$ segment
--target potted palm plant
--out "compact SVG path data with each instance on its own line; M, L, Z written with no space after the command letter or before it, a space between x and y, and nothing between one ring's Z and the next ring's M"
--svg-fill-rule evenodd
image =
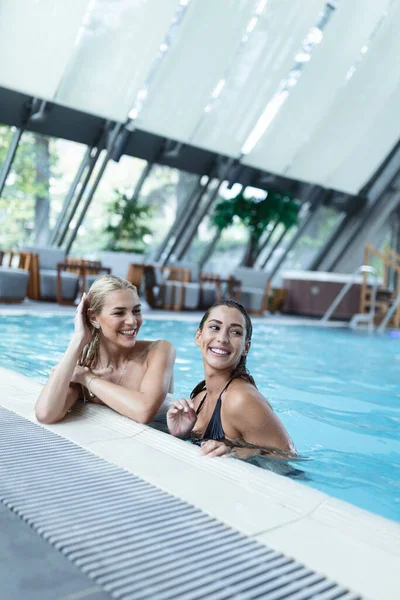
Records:
M260 251L260 245L261 239L268 226L273 225L273 230L280 224L284 225L286 231L298 223L299 204L289 195L273 191L268 192L266 198L261 200L254 197L246 197L244 190L230 200L224 200L218 203L213 214L213 222L220 231L232 225L236 216L248 230L248 242L245 254L242 262L243 266L252 267Z

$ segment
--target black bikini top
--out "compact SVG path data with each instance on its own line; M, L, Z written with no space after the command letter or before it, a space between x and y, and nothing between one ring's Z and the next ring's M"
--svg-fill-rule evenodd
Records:
M203 439L210 439L220 441L225 439L225 434L222 426L221 417L221 399L222 395L226 390L230 384L232 380L232 378L224 388L221 392L219 396L214 410L210 420L206 429L203 436ZM197 416L199 414L203 406L207 396L207 392L201 401L199 406L196 412Z

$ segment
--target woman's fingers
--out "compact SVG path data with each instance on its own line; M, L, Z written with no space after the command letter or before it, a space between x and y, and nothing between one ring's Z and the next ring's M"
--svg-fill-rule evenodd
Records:
M104 376L111 375L113 372L113 368L111 367L103 367L105 368L96 369L92 369L93 374L97 375L98 376Z
M190 409L194 410L194 404L190 405L189 402L184 399L180 399L180 400L173 402L170 409L175 409L174 413L175 412L182 411L186 413L189 412L189 408Z
M82 312L86 299L86 295L84 294L83 294L79 303L77 307L77 312Z
M220 441L212 440L208 440L208 441L201 443L201 451L204 455L212 457L223 456L230 453L230 447L225 444L224 442Z

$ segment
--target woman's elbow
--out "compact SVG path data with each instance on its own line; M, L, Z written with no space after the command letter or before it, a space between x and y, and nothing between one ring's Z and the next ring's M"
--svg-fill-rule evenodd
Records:
M137 422L144 425L148 425L153 419L154 418L156 413L147 411L144 412L136 415L132 417L131 418Z
M147 425L153 421L156 416L158 412L158 407L153 406L148 408L143 408L139 411L135 411L135 414L129 415L131 419L141 424Z
M35 410L35 416L38 422L42 424L49 425L54 424L60 421L61 420L60 416L55 415L45 408L37 404L36 403Z

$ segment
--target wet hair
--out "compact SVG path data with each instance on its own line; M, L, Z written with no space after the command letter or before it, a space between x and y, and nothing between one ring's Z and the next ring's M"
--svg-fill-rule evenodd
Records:
M137 288L127 280L113 275L104 275L97 278L91 286L87 295L87 301L86 310L91 308L91 315L96 315L100 314L106 302L108 295L112 292L127 289L137 293ZM87 316L87 323L91 330L92 334L92 340L85 347L78 363L83 366L87 366L89 369L95 366L99 357L100 331L92 325Z
M210 307L209 307L201 320L198 329L202 330L213 309L220 306L224 306L238 310L243 315L245 322L245 336L246 342L251 341L252 333L252 323L249 315L245 308L239 303L235 301L227 299L223 299ZM239 362L232 372L231 376L231 380L238 378L243 379L256 387L256 383L248 370L246 365L247 359L246 355L242 355ZM205 390L206 387L204 379L193 389L190 395L192 399L199 393Z

